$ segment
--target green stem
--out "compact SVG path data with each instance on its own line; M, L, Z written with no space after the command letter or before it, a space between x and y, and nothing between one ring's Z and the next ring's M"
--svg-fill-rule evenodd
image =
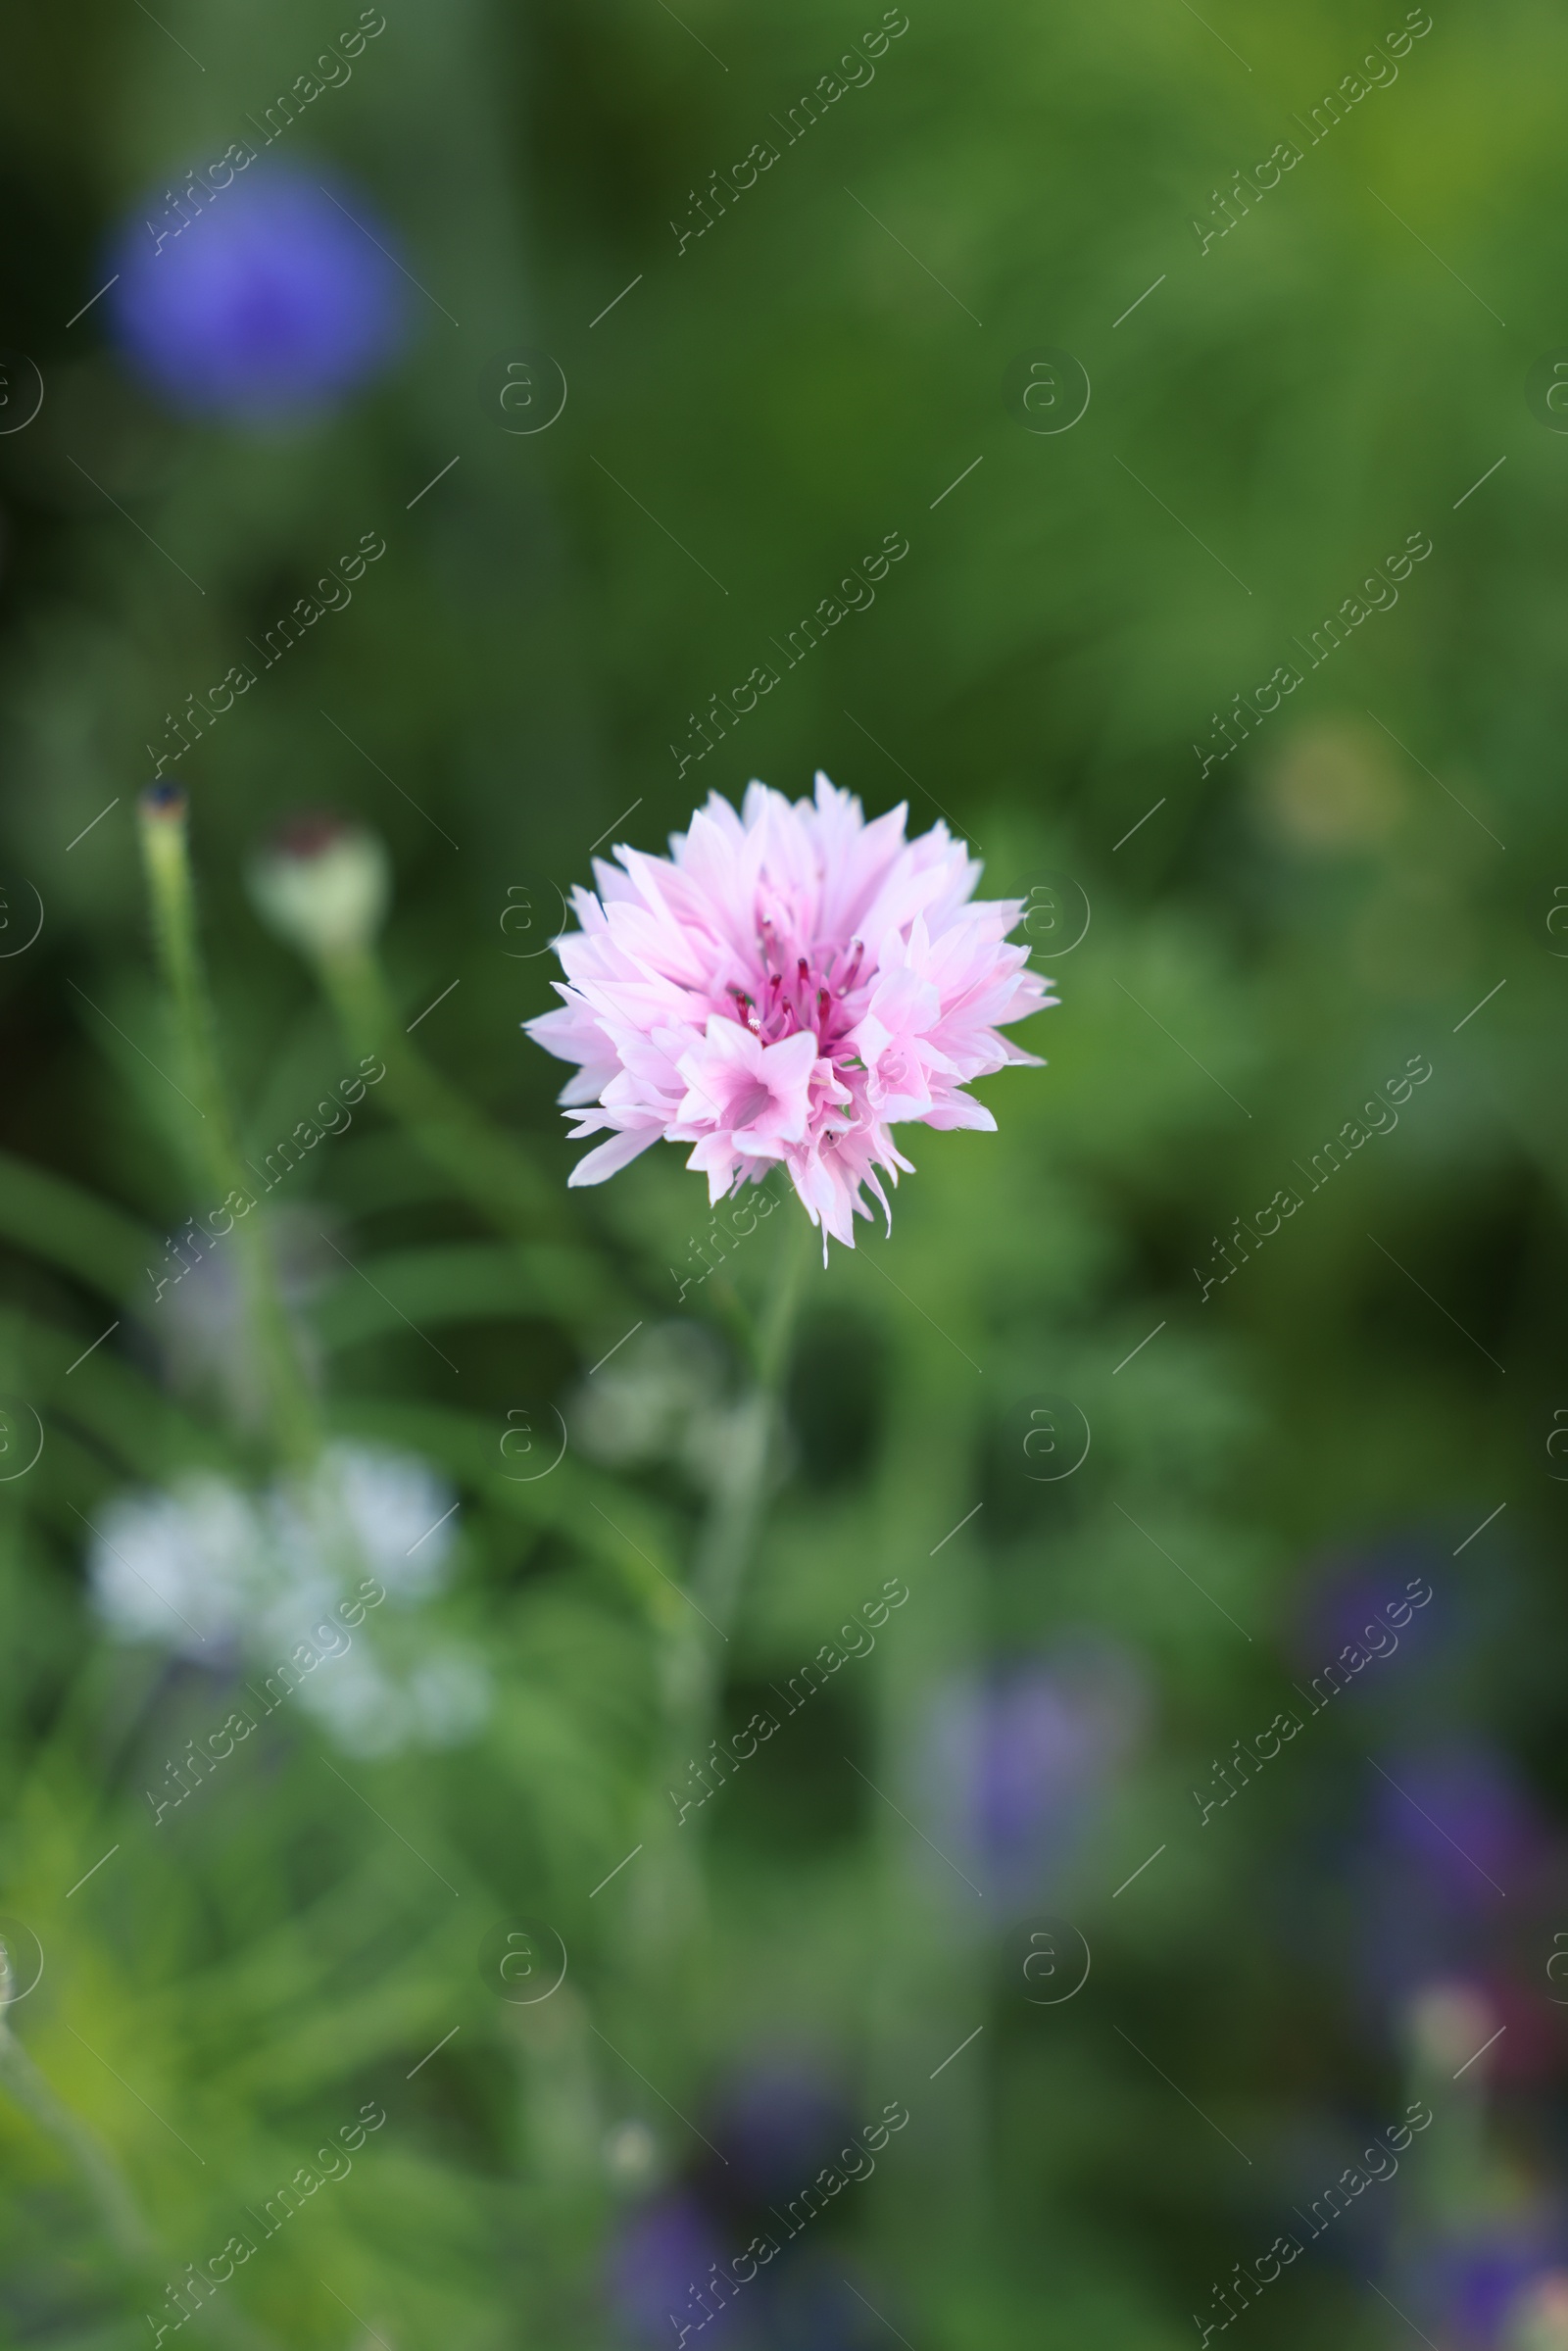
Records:
M373 1053L385 1063L388 1100L424 1153L500 1231L534 1240L542 1228L565 1226L561 1197L519 1147L498 1132L412 1048L393 1010L386 980L371 947L356 945L325 951L316 960L320 980L352 1050Z
M662 1863L643 1881L637 1941L665 1960L674 1959L700 1925L704 1907L698 1823L682 1828L667 1796L710 1739L723 1675L722 1653L738 1614L755 1545L780 1416L780 1400L805 1267L820 1243L804 1210L791 1201L754 1351L756 1383L725 1428L726 1450L695 1559L690 1591L693 1606L668 1633L659 1665L665 1733L657 1761L658 1782L649 1793L646 1832Z
M544 2002L506 2010L502 2029L517 2052L523 2093L520 2121L524 2174L517 2205L518 2218L532 2243L525 2334L535 2340L599 2340L584 2291L596 2244L602 2237L607 2200L604 2146L606 2121L596 2085L602 2047L591 2032L587 1999L566 1982Z
M805 1269L817 1243L816 1230L791 1200L767 1302L759 1330L755 1353L756 1385L737 1417L733 1461L718 1486L694 1569L693 1591L702 1607L725 1635L734 1618L755 1541Z
M151 2273L156 2259L156 2245L132 2194L114 2162L85 2124L61 2099L10 2029L9 2023L0 2017L0 2079L17 2104L63 2150L82 2180L118 2253L138 2275Z
M268 1234L254 1211L252 1181L239 1145L220 1068L215 1023L198 940L184 797L155 786L139 803L140 834L160 967L172 1002L174 1029L189 1096L199 1121L188 1146L196 1173L220 1195L253 1200L253 1210L235 1216L233 1229L248 1326L261 1367L271 1436L283 1457L308 1462L318 1450L319 1441L304 1367L283 1300Z

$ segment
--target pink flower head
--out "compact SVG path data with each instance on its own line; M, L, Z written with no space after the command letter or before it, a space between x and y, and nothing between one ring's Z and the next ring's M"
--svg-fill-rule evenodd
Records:
M994 1117L963 1090L968 1081L1013 1063L1043 1065L998 1032L1056 1000L1027 965L1029 949L1005 944L1023 902L972 900L981 869L941 822L910 843L903 806L866 824L859 802L817 774L814 802L797 802L753 781L739 813L716 793L671 842L668 859L617 847L618 866L595 859L598 893L573 892L580 930L560 940L564 1006L523 1025L546 1050L580 1066L560 1097L577 1121L572 1139L610 1131L571 1173L572 1185L600 1183L660 1138L692 1145L689 1165L708 1174L711 1203L783 1161L813 1224L853 1248L853 1215L868 1216L867 1186L892 1223L880 1175L911 1170L888 1131L898 1121L993 1129Z

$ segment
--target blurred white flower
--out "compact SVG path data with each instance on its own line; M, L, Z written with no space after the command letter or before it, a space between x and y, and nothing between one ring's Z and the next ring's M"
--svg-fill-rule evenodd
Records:
M614 1468L641 1467L662 1460L675 1462L696 1485L707 1488L721 1483L738 1408L722 1351L709 1331L694 1323L670 1321L653 1326L626 1347L615 1362L583 1382L570 1402L567 1418L572 1440L588 1457Z
M438 1588L451 1547L454 1496L445 1483L418 1457L367 1446L343 1445L328 1447L308 1480L274 1490L269 1504L275 1545L302 1578L322 1564L342 1562L342 1570L331 1578L335 1588L354 1572L372 1572L397 1601L417 1601Z
M354 1646L300 1684L300 1703L324 1726L344 1752L371 1759L410 1747L444 1748L461 1744L480 1731L489 1711L491 1685L484 1663L466 1649L446 1642L433 1649L420 1635L418 1662L403 1674L390 1667L379 1640L374 1647L364 1640L368 1624L356 1634Z
M465 1648L368 1615L372 1607L413 1610L441 1588L452 1555L456 1496L422 1459L368 1445L330 1445L311 1471L252 1495L210 1472L187 1476L167 1491L121 1495L100 1513L88 1563L92 1604L113 1635L123 1641L150 1641L182 1657L217 1666L235 1649L264 1671L285 1659L304 1641L318 1651L318 1662L295 1678L300 1701L349 1752L368 1756L460 1743L477 1733L489 1711L490 1682L484 1663ZM372 1579L382 1597L362 1597ZM344 1602L361 1613L355 1626Z
M615 2125L607 2132L603 2144L603 2156L606 2172L617 2188L642 2188L655 2175L660 2166L660 2148L654 2133L643 2121L628 2119Z
M203 1472L179 1480L172 1490L120 1496L100 1512L88 1570L95 1606L114 1634L126 1641L151 1640L180 1654L196 1656L214 1641L233 1641L265 1601L267 1580L262 1530L249 1500L223 1479Z
M407 1743L407 1711L396 1682L384 1671L369 1644L358 1637L352 1648L331 1662L330 1673L317 1672L299 1685L301 1706L327 1728L340 1747L354 1755L370 1756L396 1751Z
M567 1425L588 1457L613 1467L638 1466L678 1453L693 1416L711 1406L719 1392L723 1367L711 1336L696 1324L667 1322L652 1326L628 1344L615 1359L578 1388Z

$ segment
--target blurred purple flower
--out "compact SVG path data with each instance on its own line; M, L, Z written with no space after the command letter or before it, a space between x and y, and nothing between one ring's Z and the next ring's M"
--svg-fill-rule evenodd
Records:
M1408 1677L1410 1663L1430 1667L1453 1642L1459 1628L1451 1576L1438 1604L1408 1605L1407 1592L1412 1585L1438 1593L1442 1563L1435 1547L1418 1538L1403 1537L1322 1563L1302 1596L1298 1634L1293 1645L1298 1665L1308 1676L1340 1657L1347 1645L1383 1652L1342 1693L1354 1700L1373 1692L1387 1700ZM1387 1617L1388 1607L1403 1602L1405 1622L1396 1628ZM1397 1680L1384 1678L1395 1654L1402 1660Z
M1069 1862L1092 1822L1100 1798L1135 1742L1147 1708L1144 1678L1134 1659L1118 1648L1065 1645L1049 1658L1003 1667L948 1685L935 1701L920 1766L929 1805L942 1825L936 1842L955 1841L984 1879L986 1894L1015 1908L1039 1896Z
M1540 2207L1497 2221L1470 2235L1428 2242L1413 2249L1394 2280L1396 2300L1434 2332L1446 2351L1522 2351L1530 2335L1540 2331L1529 2323L1559 2305L1565 2239L1560 2218Z
M1510 2310L1543 2266L1543 2248L1527 2240L1512 2243L1500 2238L1440 2257L1434 2267L1444 2295L1446 2327L1462 2345L1490 2346L1496 2343Z
M1475 1739L1418 1749L1387 1749L1365 1781L1367 1803L1360 1834L1336 1866L1338 1893L1353 1906L1346 1922L1370 2025L1381 2037L1418 1992L1444 1982L1467 1985L1498 2012L1509 2033L1488 2070L1521 2082L1553 2073L1560 2063L1561 2036L1541 1953L1550 1949L1549 1919L1562 1913L1563 1845L1505 1754Z
M855 2127L843 2093L819 2058L806 2050L778 2049L739 2069L720 2089L712 2104L711 2135L729 2161L723 2180L714 2183L726 2199L736 2196L763 2205L796 2192L832 2159Z
M317 180L280 167L252 166L179 228L156 241L142 216L126 221L108 256L119 276L109 296L114 334L129 360L159 392L180 409L254 423L297 416L333 404L380 367L403 340L404 306L397 265L380 249L391 237L358 190L348 190L347 210Z
M1551 1841L1537 1807L1504 1754L1476 1740L1392 1756L1373 1787L1373 1810L1376 1839L1396 1865L1407 1864L1426 1891L1445 1906L1464 1912L1492 1906L1501 1894L1520 1891L1534 1880L1549 1856Z
M640 2208L625 2221L611 2246L608 2268L609 2298L625 2333L636 2342L667 2346L687 2322L703 2329L708 2342L738 2348L751 2334L744 2310L732 2313L723 2288L709 2303L700 2298L716 2263L726 2275L732 2251L714 2220L691 2192L678 2191Z

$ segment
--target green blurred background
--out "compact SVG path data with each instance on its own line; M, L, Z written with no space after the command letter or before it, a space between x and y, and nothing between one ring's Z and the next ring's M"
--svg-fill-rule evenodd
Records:
M294 165L357 192L410 273L406 345L330 413L289 427L192 419L136 377L93 297L122 219L244 136L352 21L192 0L7 15L8 400L41 370L41 410L1 436L5 1157L1 1913L19 1983L35 1937L43 1972L11 2013L0 2113L0 2327L7 2342L117 2346L173 2327L218 2343L674 2346L689 2293L842 2143L899 2100L909 2124L732 2308L697 2329L769 2351L1259 2341L1538 2351L1568 2342L1565 2057L1549 1968L1568 1926L1560 1541L1565 438L1542 387L1568 340L1560 129L1568 34L1535 6L915 1L877 59L789 141L781 120L880 20L807 1L768 23L726 0L390 1L350 80L322 92L278 142ZM568 1196L558 1067L517 1031L552 1002L557 893L758 775L795 797L824 771L914 831L945 813L984 857L988 894L1038 886L1036 959L1061 1005L1025 1033L1045 1070L982 1087L997 1136L909 1134L891 1239L810 1254L775 1417L758 1337L803 1220L792 1200L687 1292L709 1216L699 1180L661 1149L604 1188ZM382 945L395 1049L421 1061L311 1156L270 1226L325 1428L396 1449L461 1505L442 1588L400 1619L408 1668L445 1655L488 1694L425 1741L336 1740L326 1718L284 1712L174 1816L156 1818L167 1762L225 1715L251 1653L202 1661L123 1637L90 1595L88 1521L201 1469L259 1494L278 1473L231 1297L169 1315L147 1268L209 1197L172 1082L133 805L169 721L253 646L346 548L387 543L348 607L320 620L176 768L224 1074L245 1154L260 1158L379 1033L340 1022L243 877L259 842L302 808L358 819L389 845L396 895ZM704 1703L731 1734L891 1578L909 1595L876 1639L691 1821L666 1795ZM683 766L696 719L898 532L909 542L872 606L788 669L733 740ZM170 2297L365 2107L387 2117L219 2292ZM1304 1689L1413 1579L1431 1588L1397 1650L1310 1716ZM1315 2200L1414 2099L1434 2115L1386 2180L1317 2232ZM1431 540L1395 603L1313 664L1307 645L1412 535ZM1311 1190L1313 1156L1413 1059L1430 1077ZM558 1991L513 2000L495 1977L496 1936L567 1955ZM1217 722L1284 662L1302 681L1222 762ZM690 1614L760 1521L721 1657ZM1025 1442L1046 1407L1093 1442L1071 1477L1041 1480ZM1214 2295L1284 2231L1301 2251L1263 2309ZM1065 430L1018 386L1035 355L1093 388ZM1218 1766L1295 1705L1304 1726L1253 1788ZM769 138L779 158L694 237L697 198ZM514 430L506 369L565 405L543 429ZM1282 1186L1303 1202L1275 1238L1234 1242Z

